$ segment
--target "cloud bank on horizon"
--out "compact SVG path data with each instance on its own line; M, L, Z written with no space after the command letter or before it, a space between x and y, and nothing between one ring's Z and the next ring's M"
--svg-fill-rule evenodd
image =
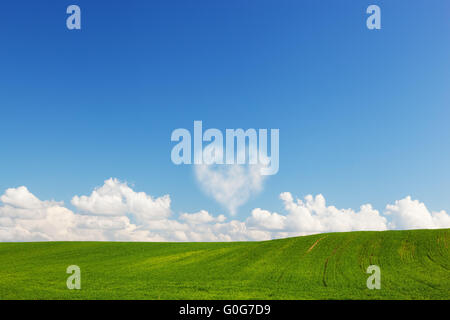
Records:
M176 217L171 210L171 199L169 195L154 197L143 192L136 192L127 183L112 178L105 181L103 186L95 189L90 195L74 196L71 202L77 211L69 210L62 202L40 200L24 186L7 189L0 199L0 241L196 241L225 241L262 240L327 232L335 232L373 230L437 228L450 228L450 216L446 211L430 212L424 204L408 196L387 206L382 214L369 204L362 205L359 210L341 209L327 205L323 195L308 195L302 199L295 199L291 193L285 192L280 195L285 210L283 214L258 208L253 209L249 217L243 221L237 220L229 220L223 215L215 216L204 210L194 213L181 213Z

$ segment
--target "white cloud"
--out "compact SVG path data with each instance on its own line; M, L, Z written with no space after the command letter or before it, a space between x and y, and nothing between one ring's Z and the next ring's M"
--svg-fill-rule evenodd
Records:
M228 209L231 214L234 215L238 207L244 204L253 195L261 191L265 176L260 175L260 166L256 165L195 165L195 175L200 185L206 193L210 195L218 202Z
M276 213L272 213L266 210L264 210L257 208L251 211L251 217L247 219L247 225L254 228L258 229L271 230L282 230L286 228L286 223L287 217Z
M104 215L119 216L127 214L132 214L139 222L146 222L149 220L156 220L166 218L171 214L170 207L171 200L169 194L158 198L153 198L149 195L143 192L134 192L127 184L111 178L105 181L103 186L94 190L90 196L74 196L71 202L77 209L84 213L96 215Z
M377 211L369 204L362 205L357 211L350 209L339 209L333 206L327 206L325 199L322 195L313 196L309 195L302 200L294 198L291 193L286 192L279 195L284 205L284 214L273 212L259 208L252 210L251 215L243 221L235 220L227 221L224 215L215 216L204 210L193 213L183 213L176 217L172 217L169 195L155 198L142 192L136 192L127 184L116 179L108 179L103 186L94 190L90 196L73 197L72 203L81 212L75 212L65 207L63 202L41 201L25 187L8 189L0 198L0 241L54 241L58 240L137 241L222 241L263 240L316 233L340 231L402 229L431 228L450 228L450 216L446 211L430 212L423 203L407 197L387 206L384 215Z
M424 228L428 229L441 228L450 228L450 216L445 211L435 212L430 212L425 205L417 200L412 200L410 196L403 199L395 201L395 204L386 206L386 214L392 217L392 220L389 225L391 229L417 229Z
M19 218L38 219L44 217L45 213L48 208L61 205L62 204L52 201L41 201L31 193L30 193L26 187L23 186L16 189L12 188L6 190L5 194L0 197L0 201L3 202L4 206L0 208L1 212L1 216L6 217L15 218Z
M4 205L0 207L0 240L7 241L20 241L51 240L55 239L64 240L75 240L75 234L72 228L75 224L75 215L61 203L50 201L42 201L29 192L26 187L20 187L15 189L8 189L0 199Z
M208 223L217 221L218 222L222 222L226 220L226 217L223 215L221 215L216 218L214 217L206 211L204 210L199 211L199 212L191 214L187 213L183 213L180 217L181 220L185 221L190 224L197 224Z
M11 188L6 190L4 195L1 196L0 199L5 205L25 209L39 209L43 207L44 203L37 198L32 194L30 193L26 187L23 186L16 189Z
M378 211L373 209L371 205L367 204L360 207L359 211L355 211L351 209L338 209L333 206L327 206L325 199L321 194L314 197L311 195L306 196L303 200L297 199L295 201L290 193L286 192L279 195L284 203L285 208L288 213L286 220L287 225L286 230L302 234L320 233L336 231L338 232L360 230L387 230L386 218L380 215Z

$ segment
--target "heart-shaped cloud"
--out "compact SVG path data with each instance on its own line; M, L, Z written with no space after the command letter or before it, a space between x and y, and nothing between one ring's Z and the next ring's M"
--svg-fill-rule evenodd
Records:
M236 212L237 208L247 202L251 195L253 195L261 191L265 177L260 174L260 165L236 165L195 165L195 175L197 180L204 191L229 210L233 216Z

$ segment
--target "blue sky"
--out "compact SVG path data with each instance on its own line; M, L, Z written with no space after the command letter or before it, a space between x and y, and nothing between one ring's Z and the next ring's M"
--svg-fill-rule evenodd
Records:
M322 193L329 203L341 208L357 208L368 201L378 209L408 195L425 203L433 210L450 210L450 87L450 3L446 1L180 1L24 1L4 2L0 11L0 97L1 125L0 190L24 185L40 199L54 199L69 204L72 196L88 194L110 176L134 184L134 189L156 196L171 194L173 212L194 212L201 209L226 214L226 210L202 192L196 183L192 166L176 166L170 161L171 133L176 128L193 129L193 120L202 120L205 128L280 128L280 171L266 180L263 190L238 209L238 217L246 217L255 206L277 211L283 207L277 196L286 190L299 197ZM69 4L78 4L82 11L82 30L72 32L65 27L66 9ZM382 29L373 31L366 29L366 7L371 4L380 5L382 14Z

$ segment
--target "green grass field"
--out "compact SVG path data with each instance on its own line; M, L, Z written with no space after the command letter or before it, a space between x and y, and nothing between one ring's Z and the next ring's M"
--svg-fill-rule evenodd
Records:
M449 253L450 229L437 230L333 233L261 242L206 243L145 243L89 242L7 243L0 243L0 299L450 299L450 257ZM381 268L381 290L369 290L366 286L366 268L373 263ZM78 265L81 269L81 290L68 290L66 286L66 268L70 265Z

